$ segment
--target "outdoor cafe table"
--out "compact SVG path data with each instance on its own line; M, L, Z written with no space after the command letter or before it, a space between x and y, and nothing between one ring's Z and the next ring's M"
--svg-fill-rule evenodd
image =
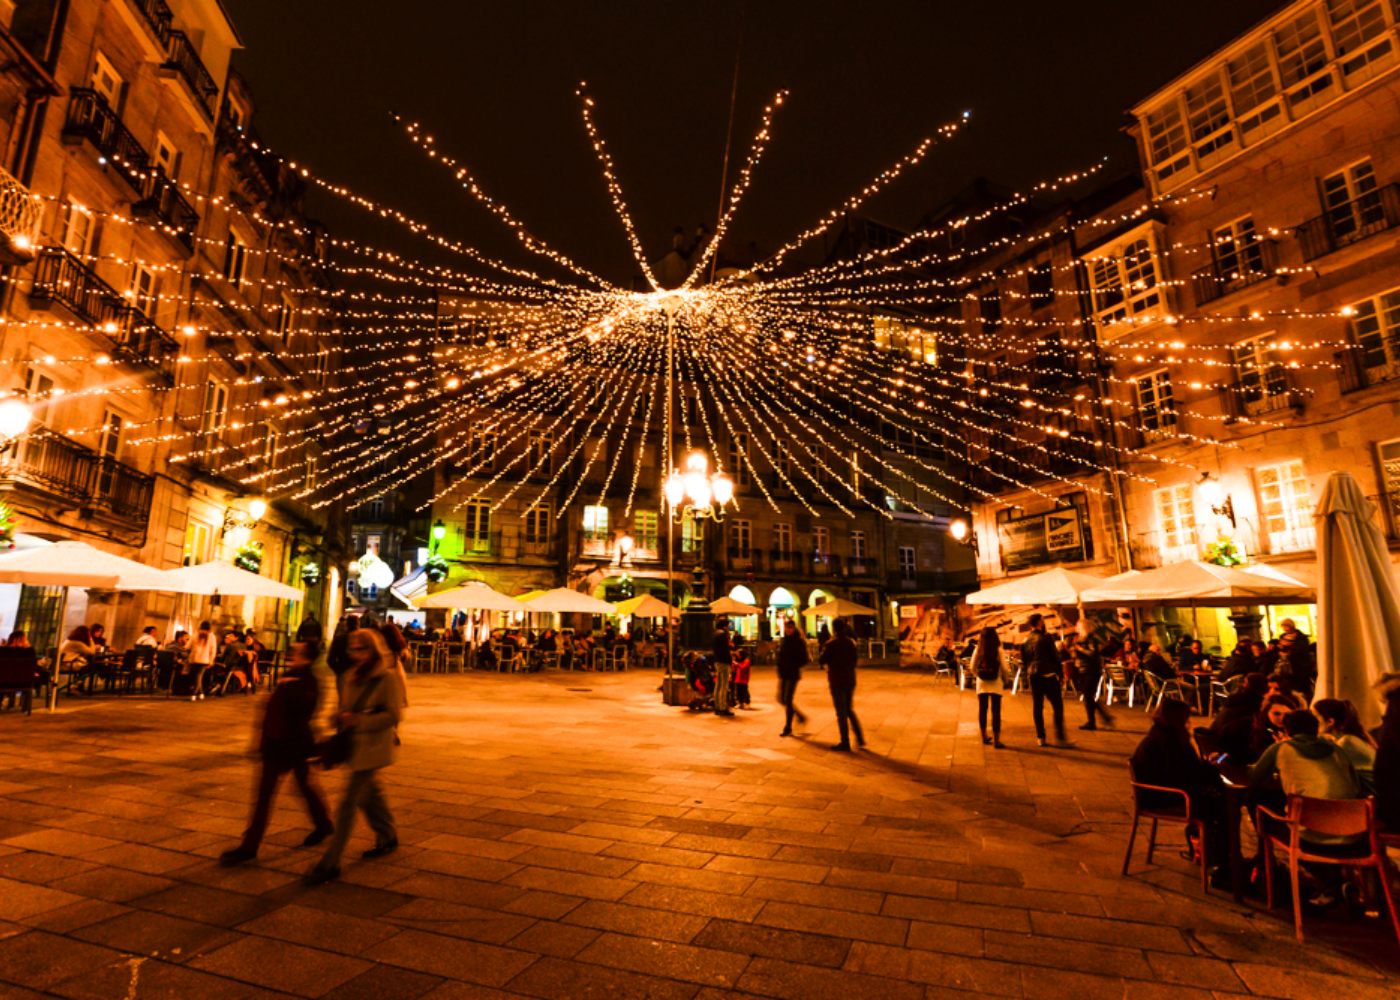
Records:
M1212 691L1212 682L1216 674L1216 670L1178 670L1178 677L1189 677L1193 679L1193 685L1195 692L1197 713L1203 716L1207 715Z

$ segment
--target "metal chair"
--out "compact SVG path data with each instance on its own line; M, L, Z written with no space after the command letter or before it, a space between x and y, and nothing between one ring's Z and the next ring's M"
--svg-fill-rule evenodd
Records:
M1151 820L1146 860L1151 865L1159 821L1183 823L1187 827L1188 835L1194 833L1201 873L1203 891L1209 892L1209 864L1207 856L1205 821L1194 813L1189 795L1183 790L1138 782L1131 760L1128 760L1133 798L1133 812L1131 829L1121 873L1127 876L1140 819L1147 818ZM1174 801L1168 805L1143 806L1144 793L1155 795L1158 799L1169 798ZM1177 798L1181 801L1179 806L1174 803Z
M591 669L595 671L601 671L607 669L607 651L599 647L593 647L591 659Z
M1300 887L1300 864L1329 864L1357 870L1375 868L1389 912L1396 939L1400 943L1400 917L1391 885L1390 865L1376 823L1374 798L1342 800L1322 799L1294 795L1288 797L1286 815L1281 816L1262 805L1256 808L1256 821L1264 856L1267 906L1274 906L1274 851L1281 851L1290 874L1296 938L1300 943L1304 941ZM1304 839L1304 832L1328 836L1353 838L1349 841L1332 844L1310 843Z
M410 664L413 671L418 672L432 671L433 666L433 657L434 649L433 644L426 642L418 642L411 644L412 655Z
M620 645L615 647L610 651L609 658L609 664L611 670L618 671L624 671L628 669L629 651L625 645Z
M1104 668L1095 696L1103 698L1105 704L1112 705L1116 695L1126 692L1127 707L1133 707L1136 686L1136 680L1122 664L1107 663Z

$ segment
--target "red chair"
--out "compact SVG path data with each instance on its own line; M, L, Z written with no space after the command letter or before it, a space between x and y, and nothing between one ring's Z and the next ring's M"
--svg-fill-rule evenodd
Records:
M1302 902L1299 889L1299 872L1301 863L1337 865L1356 870L1375 867L1396 936L1400 943L1400 918L1390 883L1389 864L1376 822L1374 799L1331 800L1289 795L1285 817L1258 805L1256 821L1264 851L1267 906L1274 906L1273 856L1275 849L1283 852L1290 872L1296 935L1299 942L1304 940L1302 924ZM1309 844L1301 838L1304 830L1317 834L1358 838L1354 843L1335 845ZM1287 826L1287 839L1282 839L1266 820Z
M1146 861L1151 865L1159 821L1165 821L1184 824L1195 845L1201 870L1203 891L1209 893L1209 865L1207 857L1206 821L1194 813L1188 793L1181 789L1147 784L1138 781L1131 760L1127 763L1130 771L1134 807L1131 830L1121 874L1127 876L1140 819L1148 817L1151 821ZM1159 798L1179 799L1181 804L1143 806L1144 793L1152 793Z

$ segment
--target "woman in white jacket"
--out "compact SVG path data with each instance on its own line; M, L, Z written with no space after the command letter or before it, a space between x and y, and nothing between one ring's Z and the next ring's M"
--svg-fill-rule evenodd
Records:
M188 658L189 667L194 676L190 698L191 702L204 699L203 684L204 676L209 667L216 661L219 653L219 643L212 631L212 624L208 621L201 621L198 632L190 646Z

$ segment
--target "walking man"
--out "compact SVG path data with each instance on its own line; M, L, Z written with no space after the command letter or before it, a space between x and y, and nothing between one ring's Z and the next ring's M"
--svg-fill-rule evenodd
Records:
M255 858L268 823L273 799L282 776L291 771L306 803L314 830L303 840L303 846L316 846L334 830L325 802L310 774L308 760L315 752L315 742L311 726L319 701L319 685L311 669L319 653L319 642L303 640L293 647L288 668L269 699L263 719L259 749L262 761L256 800L251 820L239 846L222 853L220 864L230 867Z
M1075 682L1084 700L1087 718L1086 723L1079 728L1090 732L1097 728L1096 715L1101 715L1106 726L1113 727L1111 714L1097 700L1103 669L1101 649L1086 618L1081 617L1077 623L1072 649L1075 666Z
M791 736L794 717L805 726L808 718L795 705L795 690L800 679L803 666L809 662L807 645L792 619L784 621L784 633L777 655L777 666L779 678L779 702L784 706L786 713L785 727L779 736Z
M1048 700L1051 705L1056 736L1059 743L1067 744L1062 693L1062 667L1055 641L1045 630L1042 614L1034 613L1027 619L1032 632L1023 647L1022 660L1029 674L1033 701L1032 713L1039 746L1046 746L1046 731L1044 719L1044 704Z
M821 661L826 666L828 683L837 718L841 741L830 749L849 753L851 749L848 730L854 730L857 745L863 748L865 744L862 730L853 709L853 696L856 685L857 649L850 635L850 625L845 619L838 619L836 623L836 635L822 648Z
M733 716L730 706L730 693L732 662L732 646L726 620L722 620L717 626L712 645L712 654L716 685L714 702L716 715Z

